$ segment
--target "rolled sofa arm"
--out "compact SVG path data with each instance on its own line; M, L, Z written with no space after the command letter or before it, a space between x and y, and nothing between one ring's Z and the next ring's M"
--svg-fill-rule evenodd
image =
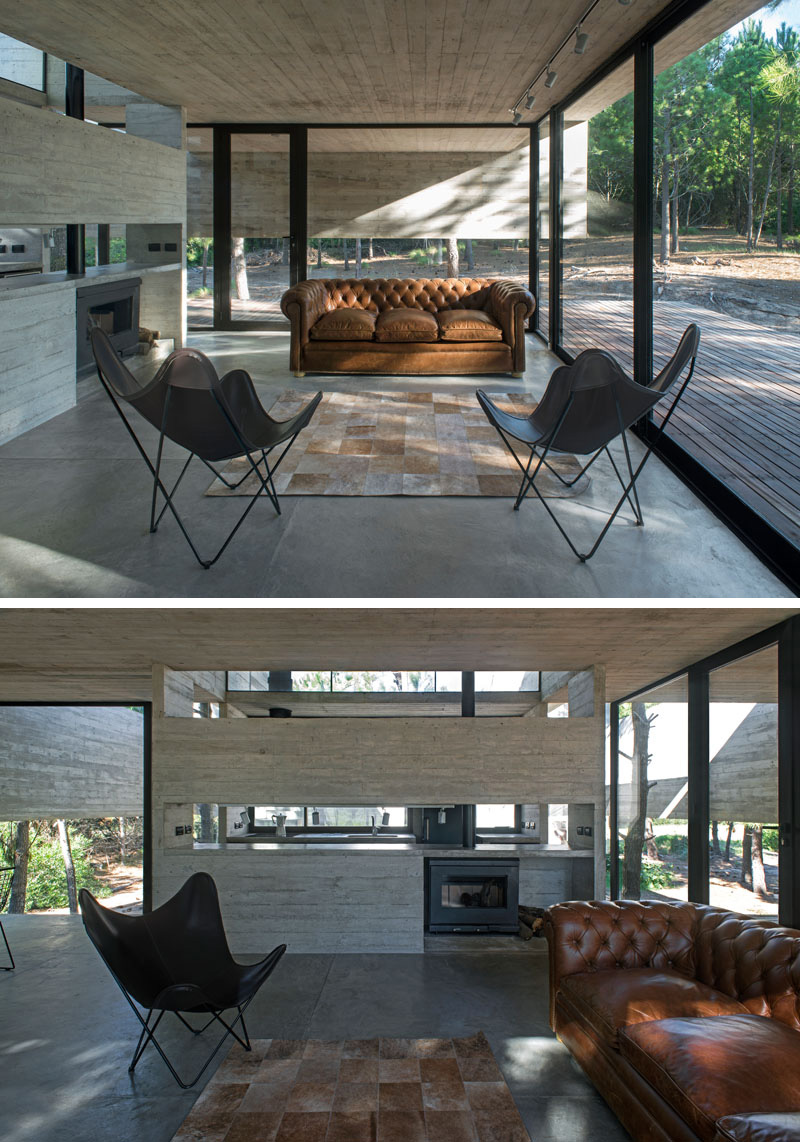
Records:
M311 327L327 310L328 293L324 281L317 279L309 279L299 283L284 293L281 299L281 310L291 323L290 368L296 372L301 370L301 350L309 341Z
M525 362L524 326L527 319L535 310L535 301L530 291L516 281L505 279L491 282L489 298L489 312L502 327L504 340L512 347L514 373L523 371Z
M550 973L550 1019L553 1026L555 1002L561 979L572 974L618 969L647 968L677 971L690 978L695 976L695 937L697 915L693 905L684 903L641 902L631 900L568 902L552 906L546 913L545 932L549 949Z

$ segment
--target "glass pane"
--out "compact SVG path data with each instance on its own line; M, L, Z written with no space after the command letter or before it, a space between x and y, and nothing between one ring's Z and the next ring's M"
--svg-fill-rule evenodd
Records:
M333 691L369 692L423 692L435 690L435 675L433 671L333 671Z
M683 676L673 682L644 694L620 707L618 813L621 896L632 899L686 900L688 891L687 797L688 793L688 724L687 677Z
M548 834L547 843L557 845L567 845L569 811L567 804L549 804L548 809Z
M258 827L276 828L278 822L274 819L279 815L286 817L284 824L288 827L302 827L304 823L304 808L300 806L254 806L254 824Z
M654 190L654 368L659 369L673 352L687 323L698 323L703 334L695 374L668 429L669 435L789 540L800 547L800 481L795 450L800 433L800 405L796 398L797 359L800 352L797 317L798 272L797 237L800 232L800 195L796 194L798 8L766 5L742 23L728 28L723 6L712 29L694 17L656 46ZM686 42L698 49L686 56ZM717 37L705 43L710 29Z
M462 676L460 671L436 671L436 688L437 692L461 692L462 686Z
M332 278L511 277L528 284L528 147L519 145L526 136L515 129L428 128L375 130L319 129L309 131L309 244L308 277Z
M328 670L318 671L291 671L292 690L328 691L332 690L332 672Z
M204 128L191 128L187 133L187 239L186 258L187 322L189 326L211 327L213 323L213 272L214 260L213 237L213 130Z
M633 341L632 274L633 270L633 62L629 60L573 104L564 113L564 154L561 192L563 220L562 286L562 346L574 355L589 347L601 346L614 354L627 371L632 371Z
M778 866L777 689L777 646L772 647L710 673L709 735L710 771L710 904L741 913L777 918L779 890Z
M43 90L43 53L37 49L0 32L0 78L7 80L38 90Z
M252 133L231 135L231 223L232 245L231 288L231 320L255 322L267 320L286 321L280 310L280 298L289 287L289 135Z
M406 807L376 806L344 807L315 807L309 807L309 826L362 828L374 825L380 828L406 828ZM319 815L318 821L315 814Z
M502 692L523 691L537 691L539 687L539 671L475 671L475 692L485 692L498 691Z
M502 805L476 805L476 827L480 829L503 829L514 830L516 823L516 806L512 804Z
M537 207L539 234L538 282L537 293L536 328L545 338L549 338L549 267L550 245L550 207L549 203L550 181L550 130L549 119L544 119L539 126L539 170L538 174L539 190Z

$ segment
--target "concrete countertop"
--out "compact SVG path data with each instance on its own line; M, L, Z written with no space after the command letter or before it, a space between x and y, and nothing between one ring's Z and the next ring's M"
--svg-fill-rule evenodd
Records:
M88 267L84 275L71 275L62 270L45 274L19 274L0 279L0 298L5 294L13 294L16 298L27 291L48 291L79 288L82 286L95 284L99 281L114 281L145 274L174 271L182 268L179 262L160 265L130 262L125 262L106 266Z
M230 843L196 843L193 848L208 851L261 851L285 854L310 852L317 854L323 852L364 854L384 851L396 856L423 857L427 855L443 858L478 859L485 857L519 857L524 859L581 858L594 858L594 849L572 849L567 846L543 844L481 844L472 849L442 845L408 842L389 843L385 842L321 843L258 841L234 841Z

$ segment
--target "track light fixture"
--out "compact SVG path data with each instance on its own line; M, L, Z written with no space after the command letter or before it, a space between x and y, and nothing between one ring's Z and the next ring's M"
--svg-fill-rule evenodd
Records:
M583 31L579 25L576 31L576 36L574 49L574 53L580 55L584 54L588 46L590 38L589 34Z
M525 102L525 106L526 110L531 110L534 105L536 97L534 93L529 89Z
M514 126L519 125L522 118L522 113L518 110L513 111L512 122Z
M590 34L583 30L583 25L601 0L590 0L585 11L576 25L571 28L547 63L527 86L511 110L514 125L518 125L523 117L520 108L524 104L525 111L529 111L533 108L536 98L533 89L540 79L544 78L544 86L549 89L555 85L558 75L553 64L574 35L574 54L583 55L589 46ZM634 0L618 0L619 4L626 7L632 4Z
M618 0L618 3L622 6L626 6L624 7L630 6L633 2L633 0Z
M548 70L544 82L544 86L549 89L553 87L556 82L559 74L553 69L551 64Z

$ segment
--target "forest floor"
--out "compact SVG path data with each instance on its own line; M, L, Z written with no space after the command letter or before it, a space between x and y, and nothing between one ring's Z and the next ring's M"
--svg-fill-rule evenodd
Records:
M108 867L96 873L98 881L109 890L111 895L100 897L103 906L126 912L141 912L143 874L142 865L132 864L110 863ZM30 910L30 914L41 915L69 915L69 909L65 907L56 909Z
M705 228L698 233L681 237L681 252L671 256L668 267L658 264L659 235L654 235L654 279L656 299L685 301L777 329L800 332L800 252L792 250L777 251L773 239L763 239L758 251L748 255L742 237L729 230ZM632 237L626 234L566 241L564 248L565 297L601 294L632 297ZM234 314L240 318L278 315L280 298L289 285L289 268L256 253L248 255L249 302L233 301ZM474 240L475 267L469 274L462 256L461 276L512 278L526 283L528 279L528 248L513 249L511 242L501 242L495 251L493 242ZM362 263L362 276L373 278L446 277L446 265L423 266L404 255L384 255L376 242L375 257ZM325 252L321 269L309 263L308 277L344 278L356 275L353 258L346 270L342 259ZM214 305L210 294L205 297L189 297L189 324L210 324ZM199 267L189 267L189 294L200 288L203 273ZM213 268L208 269L207 288L213 290Z
M763 855L768 897L762 899L739 882L741 871L741 857L734 855L727 862L722 855L711 855L710 860L710 903L714 906L745 914L777 918L778 902L778 853L765 850ZM670 886L642 893L642 898L652 900L683 900L687 899L688 866L687 859L665 854L660 863L671 873L674 883Z

